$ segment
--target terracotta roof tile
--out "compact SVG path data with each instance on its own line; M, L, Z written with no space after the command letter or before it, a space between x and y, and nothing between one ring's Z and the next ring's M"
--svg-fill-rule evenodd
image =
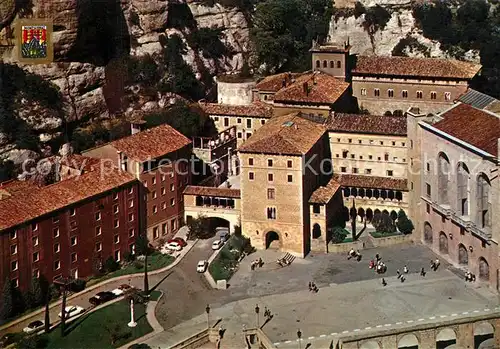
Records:
M281 73L268 76L264 78L256 84L255 88L261 91L277 92L285 86L289 85L296 78L302 74L296 73L287 72L285 73Z
M226 104L210 103L206 103L200 102L199 105L207 114L212 115L219 115L251 117L270 118L272 115L273 111L271 106L261 102L255 102L251 104L247 105L234 105Z
M322 186L315 190L312 194L309 200L309 203L326 204L329 202L338 190L340 187L340 185L333 177L328 183L326 186Z
M349 83L322 72L317 71L304 74L294 80L295 82L277 92L274 97L274 102L286 102L326 104L332 104L336 102L349 87Z
M367 176L363 175L341 174L334 174L333 178L342 186L345 187L370 188L371 189L390 189L404 191L408 191L407 184L407 179L391 178L387 177Z
M498 156L498 138L500 138L500 118L485 111L477 109L467 104L460 103L451 109L440 115L443 119L432 126L454 137L459 139L495 156Z
M210 187L196 186L187 186L182 194L187 195L198 195L205 196L222 197L238 199L241 197L240 191L239 189L223 188Z
M326 130L323 125L306 119L302 117L300 112L294 112L294 113L273 117L264 125L255 132L238 150L245 153L258 153L284 155L302 155L307 153L318 141L322 137Z
M387 76L429 77L449 79L471 79L481 70L481 65L469 62L455 60L428 58L399 57L379 56L358 56L355 69L353 70L353 74L361 74Z
M140 161L145 161L151 158L153 159L176 151L190 144L190 140L172 127L166 124L164 124L112 142L108 144L112 146L119 151L121 151L130 158Z
M102 168L99 166L93 170L85 172L80 176L58 182L54 184L42 187L34 186L29 190L24 190L22 195L14 195L0 201L0 231L27 222L36 218L64 208L84 200L136 181L135 177L126 172L120 171L116 168L106 165ZM29 189L29 185L25 187Z
M373 115L351 114L347 114L335 113L333 117L326 123L326 126L329 131L340 132L374 134L382 135L407 136L407 124L406 117L396 116L383 116Z

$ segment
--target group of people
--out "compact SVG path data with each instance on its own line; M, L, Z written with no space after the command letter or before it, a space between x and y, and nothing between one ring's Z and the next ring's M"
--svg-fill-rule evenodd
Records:
M278 259L276 263L281 267L289 265L292 262L289 262L286 258L282 257L284 258Z
M319 289L314 282L309 282L309 291L316 293L320 290Z
M352 247L350 251L349 251L347 259L349 260L353 258L356 258L358 262L361 261L362 256L359 250L354 250Z
M376 254L375 259L372 259L369 264L369 267L370 269L374 269L378 274L382 274L386 272L387 270L387 268L385 264L381 259L380 255L378 254Z
M259 256L259 259L258 260L254 260L251 264L250 266L252 271L256 269L257 267L261 268L264 264L263 260Z
M271 312L267 307L266 305L264 312L264 317L265 317L268 322L273 316L271 313Z
M465 274L465 281L468 282L474 282L476 281L476 277L475 274L474 274L469 271L468 270Z
M406 276L405 278L404 274L408 274L409 272L409 270L407 266L405 265L403 269L403 275L398 268L397 273L398 276L397 277L402 283L406 280Z
M431 269L436 272L439 267L440 263L439 259L434 260L436 261L432 260L431 261Z

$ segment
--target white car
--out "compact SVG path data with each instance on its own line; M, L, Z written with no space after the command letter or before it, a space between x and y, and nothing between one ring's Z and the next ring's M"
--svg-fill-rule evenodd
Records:
M223 245L224 244L222 240L217 240L212 243L212 248L213 250L217 250L221 248Z
M182 250L182 246L179 243L175 242L171 242L166 245L166 247L167 249L175 251L180 251Z
M85 311L85 309L79 306L67 306L65 309L65 314L66 319L68 319L74 316L81 314ZM62 315L62 312L61 311L58 315L61 319Z
M43 328L45 323L39 320L37 320L32 322L28 325L28 326L23 329L23 332L30 334L32 333L37 332Z
M206 270L208 266L208 262L205 260L201 260L203 261L199 261L197 265L197 272L202 273L204 273Z

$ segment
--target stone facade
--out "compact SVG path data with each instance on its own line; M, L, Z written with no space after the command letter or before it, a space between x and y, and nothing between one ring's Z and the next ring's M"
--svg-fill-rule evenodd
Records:
M217 102L221 104L242 105L248 105L252 103L253 99L253 95L252 91L255 86L255 81L251 80L247 81L232 81L228 79L230 76L226 78L224 77L219 77L217 80Z
M210 115L211 119L213 120L218 132L222 132L227 129L232 127L236 127L237 145L239 146L254 133L261 127L265 124L268 118L263 117L245 116L217 115Z

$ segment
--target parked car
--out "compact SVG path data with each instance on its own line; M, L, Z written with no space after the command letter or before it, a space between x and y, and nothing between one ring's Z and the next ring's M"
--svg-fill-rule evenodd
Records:
M172 242L167 243L166 248L170 250L176 251L180 251L182 250L182 246L177 242L174 241Z
M105 292L100 292L98 293L94 296L89 299L89 301L92 305L97 306L104 303L116 298L115 294L112 294L114 293L107 291L103 291Z
M187 246L187 242L182 238L178 237L174 238L173 237L173 242L177 242L181 247L183 247Z
M208 261L204 260L202 260L198 262L197 267L197 272L202 273L204 273L206 270L208 266Z
M229 228L225 227L217 227L216 229L216 233L223 242L225 242L229 239L230 235Z
M213 250L217 250L221 248L223 246L224 242L221 240L217 240L212 243L212 248Z
M82 314L85 310L85 309L79 306L67 306L65 309L66 319L70 318L77 315ZM58 315L61 319L62 315L62 312L61 311Z
M28 324L28 326L23 329L23 332L30 334L36 332L40 330L44 327L44 322L40 321L39 319Z

